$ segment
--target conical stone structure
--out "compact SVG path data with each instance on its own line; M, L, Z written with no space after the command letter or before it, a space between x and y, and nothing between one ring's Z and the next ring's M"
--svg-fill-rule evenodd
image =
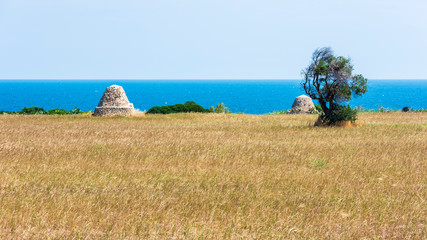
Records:
M315 108L315 106L311 98L305 95L300 95L302 96L299 96L295 99L290 112L293 113L311 113Z
M135 111L132 103L130 103L123 88L117 85L114 85L107 87L98 105L95 109L93 116L99 116L120 115L132 115Z

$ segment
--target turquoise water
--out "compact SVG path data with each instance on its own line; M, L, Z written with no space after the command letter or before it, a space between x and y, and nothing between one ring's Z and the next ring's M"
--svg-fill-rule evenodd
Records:
M275 111L289 109L296 97L304 93L300 86L300 80L201 80L197 81L183 80L142 81L128 80L72 80L0 80L0 110L11 111L21 110L23 107L38 106L46 109L59 108L70 110L77 107L83 110L93 110L97 105L106 87L115 84L123 86L129 99L137 109L144 111L154 106L158 106L181 103L192 100L207 108L222 102L233 112L242 112L252 114L263 114ZM406 105L415 109L427 108L427 80L370 80L368 84L368 91L365 95L350 102L350 106L362 106L367 109L377 109L382 106L391 109L400 109Z

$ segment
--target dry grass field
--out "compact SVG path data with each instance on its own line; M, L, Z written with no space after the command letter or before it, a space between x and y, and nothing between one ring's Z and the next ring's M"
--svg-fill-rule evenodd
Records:
M427 113L364 113L359 116L363 124L356 128L312 127L316 117L312 115L294 115L182 114L155 116L96 118L89 116L0 116L0 239L261 239L427 239Z

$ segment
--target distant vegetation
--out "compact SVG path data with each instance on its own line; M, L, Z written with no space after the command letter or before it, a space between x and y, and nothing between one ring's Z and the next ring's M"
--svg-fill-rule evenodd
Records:
M159 114L165 114L185 112L217 113L232 113L223 103L219 104L215 107L211 105L210 109L205 109L199 105L192 101L189 101L184 104L179 104L167 106L159 107L154 107L150 109L147 113L152 114L156 113ZM78 107L72 110L68 110L56 108L54 109L46 110L43 108L34 106L32 107L25 107L19 111L0 111L0 115L3 114L36 115L63 115L82 114L89 113L92 111L81 111ZM427 112L427 109L414 109L410 107L406 106L401 109L391 109L380 106L378 106L378 109L366 109L362 106L351 108L348 106L341 106L340 111L346 113L357 111L358 112L403 112L411 113L412 112ZM282 110L280 111L274 111L266 114L268 115L283 114L287 114L287 110ZM320 105L316 104L314 114L322 114L323 111ZM338 119L342 118L346 118L351 115L345 114L344 116L340 116L334 115L333 117Z
M382 106L378 106L378 108L376 109L366 109L361 106L357 106L359 107L350 108L354 111L365 113L377 113L398 112L408 113L419 112L427 112L427 109L423 108L419 109L414 109L410 107L406 106L401 109L394 109L386 108ZM268 113L268 115L285 114L289 113L288 112L287 110L283 110L279 111L275 111ZM315 105L316 111L314 111L314 114L321 114L324 112L323 111L320 105L316 104ZM349 106L347 106L349 105L345 106L346 110L348 110Z
M360 112L377 112L381 113L392 112L405 112L409 113L414 112L427 112L427 109L423 108L419 109L413 109L410 107L406 106L401 109L394 109L386 108L382 106L378 106L378 108L376 109L365 109L364 107L360 106L356 109Z
M147 111L147 114L161 114L182 113L187 113L191 112L195 113L199 112L200 113L230 113L229 108L224 105L224 103L217 104L217 106L216 107L212 106L208 109L204 109L204 108L193 101L187 101L187 102L183 104L179 104L164 106L160 106L162 107L157 106L153 107Z
M55 109L46 110L43 108L34 106L32 107L25 107L20 111L0 111L0 114L4 114L4 113L8 114L12 114L31 115L62 115L79 114L88 113L92 111L81 111L80 109L76 108L72 110L68 110L55 108Z
M224 103L219 103L221 104L217 104L216 108L213 106L211 106L210 111L216 113L231 113L231 112L228 107L225 106Z
M203 113L207 113L212 112L212 111L208 109L204 109L204 108L193 101L187 101L187 102L183 104L179 104L164 106L157 106L153 107L147 111L147 114L164 114L179 113L183 113L194 112L194 113L198 112Z

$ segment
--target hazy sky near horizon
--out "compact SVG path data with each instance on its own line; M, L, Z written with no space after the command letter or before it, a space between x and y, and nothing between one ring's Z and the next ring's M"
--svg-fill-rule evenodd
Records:
M96 0L0 0L0 79L301 79L300 71L308 65L312 53L317 47L330 46L339 55L351 57L357 73L361 73L369 79L427 79L427 0L360 0L356 1L334 0L301 0L297 1L275 0Z

